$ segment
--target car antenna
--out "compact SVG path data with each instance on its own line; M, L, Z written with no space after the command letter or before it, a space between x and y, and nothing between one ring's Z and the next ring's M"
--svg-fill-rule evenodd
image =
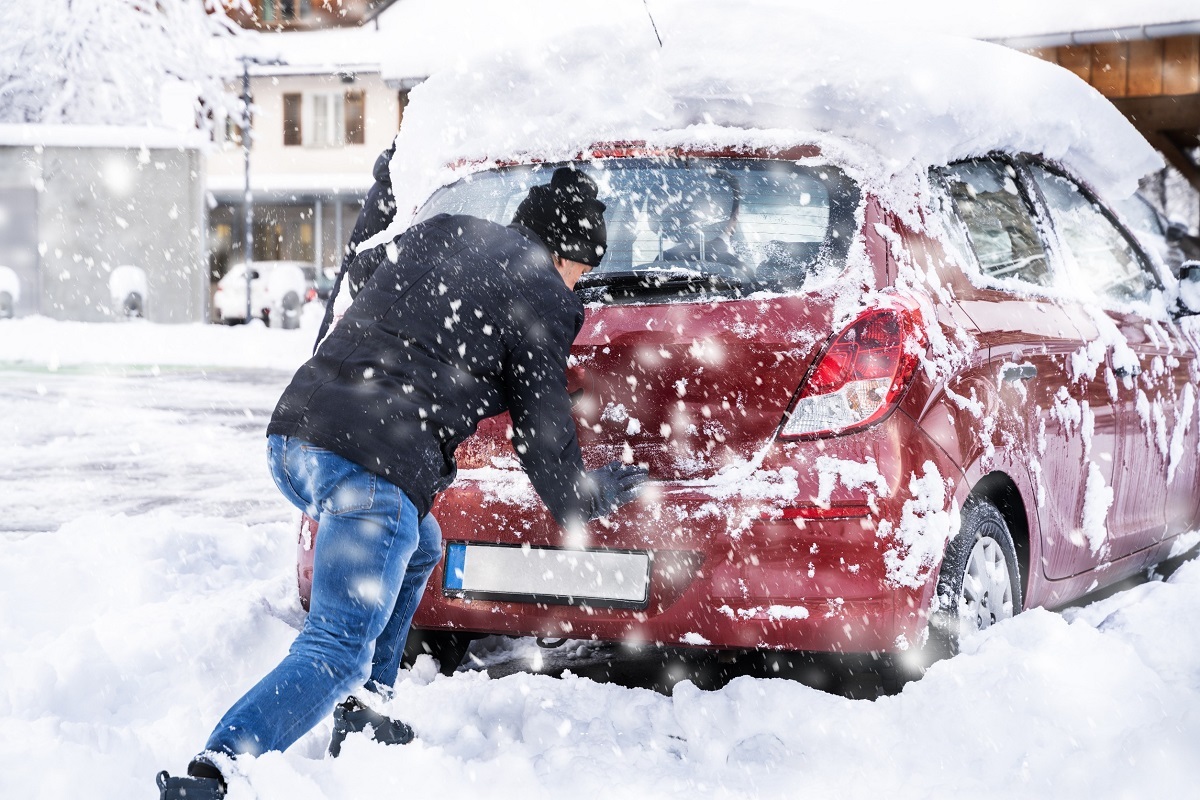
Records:
M659 33L655 22L649 8L648 0L643 0L644 5L653 28L656 38L661 49L663 46L663 42Z

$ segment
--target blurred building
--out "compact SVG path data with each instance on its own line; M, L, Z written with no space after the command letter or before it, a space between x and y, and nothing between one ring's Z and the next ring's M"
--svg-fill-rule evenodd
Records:
M123 127L70 125L0 125L0 316L38 314L57 319L100 321L140 317L159 322L200 322L207 316L208 289L203 264L205 225L200 134Z
M225 0L226 14L244 28L268 31L287 31L320 29L343 26L350 27L360 25L377 10L386 5L390 4L389 0L250 0L244 5L237 0Z
M322 268L337 268L341 263L343 248L372 181L371 170L378 155L390 145L402 123L409 90L420 80L388 81L381 76L380 61L388 42L381 36L378 14L393 3L356 0L337 2L253 0L254 13L234 15L244 26L265 32L246 38L246 54L252 101L250 178L253 200L253 260L295 260L311 262ZM243 259L245 166L240 119L229 118L221 128L216 146L207 159L210 277L214 281Z
M1109 99L1161 153L1172 170L1150 177L1143 187L1160 208L1183 220L1195 231L1200 215L1197 194L1200 190L1200 7L1196 8L1195 19L1176 19L1174 15L1146 15L1147 24L1128 27L1095 28L1043 33L995 40L1002 44L1019 49L1069 69Z

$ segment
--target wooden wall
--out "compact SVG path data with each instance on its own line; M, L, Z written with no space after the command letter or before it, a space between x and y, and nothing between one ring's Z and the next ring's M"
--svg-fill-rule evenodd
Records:
M1067 45L1026 51L1033 55L1058 64L1073 72L1109 98L1172 96L1200 93L1200 36L1183 36L1153 40L1103 43L1091 45Z

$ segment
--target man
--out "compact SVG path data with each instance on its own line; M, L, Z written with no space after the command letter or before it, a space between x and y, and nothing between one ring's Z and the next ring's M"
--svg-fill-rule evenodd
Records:
M510 411L513 423L513 446L540 497L561 526L573 526L608 513L634 498L646 475L641 469L616 463L584 472L564 377L570 346L582 325L583 307L572 290L579 277L600 262L606 248L606 228L595 182L579 171L560 167L548 185L533 186L508 227L466 216L441 215L414 226L390 243L355 256L344 279L355 299L283 393L268 429L269 460L276 484L289 500L319 521L309 617L286 658L228 711L183 778L159 774L161 798L220 798L225 790L220 768L236 755L285 749L336 707L333 755L347 733L369 729L378 742L405 743L413 738L409 726L376 713L350 695L366 682L367 691L386 692L394 683L411 619L428 577L441 556L440 531L429 511L437 494L455 479L454 451L483 418Z

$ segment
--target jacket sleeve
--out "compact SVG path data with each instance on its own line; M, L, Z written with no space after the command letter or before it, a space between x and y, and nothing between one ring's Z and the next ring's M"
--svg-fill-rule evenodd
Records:
M525 333L510 351L504 369L505 391L513 425L513 446L536 491L558 523L564 526L593 518L595 502L593 493L585 489L584 470L565 375L570 347L582 323L582 317L563 307L557 315L545 308L537 309L527 302L517 301L513 311Z
M362 253L349 262L344 274L345 282L351 298L357 297L359 293L378 268L382 260L387 258L387 247L376 247ZM397 237L389 247L393 246L397 247L401 237Z
M369 190L343 254L343 259L326 307L326 312L317 336L314 348L323 340L333 322L335 299L341 290L350 267L356 258L356 246L388 227L395 215L396 207L391 185L389 166L394 150L394 144L379 155L373 168L374 183ZM360 286L361 282L349 287L352 298Z

